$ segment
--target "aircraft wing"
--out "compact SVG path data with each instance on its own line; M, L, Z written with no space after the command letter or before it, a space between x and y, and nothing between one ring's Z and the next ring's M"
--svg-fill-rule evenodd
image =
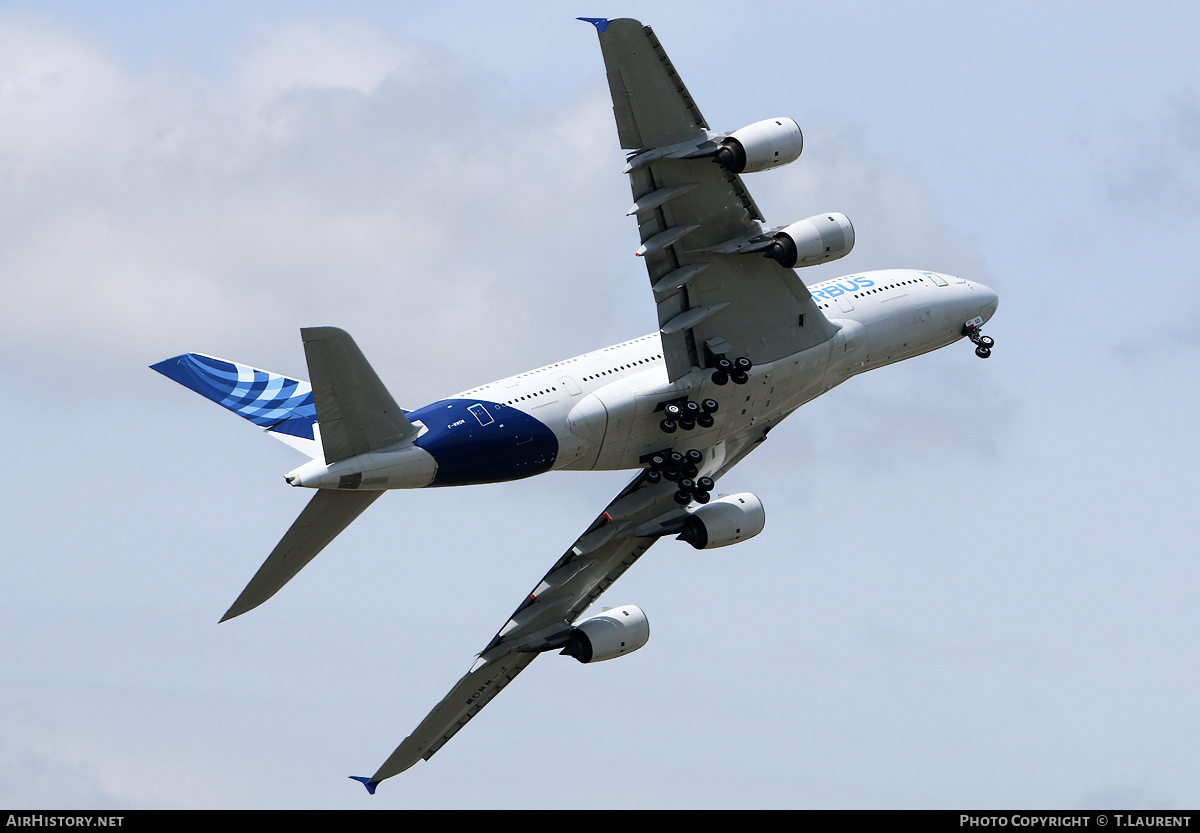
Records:
M762 216L740 177L707 158L683 158L714 148L704 119L650 27L630 20L590 20L597 28L607 72L621 146L631 152L626 167L635 201L629 212L638 218L641 246L637 253L644 258L655 295L666 368L672 382L696 367L711 367L714 355L743 356L758 364L782 358L830 339L836 330L819 310L797 273L757 253L732 253L753 246L753 239L763 236Z
M542 652L559 649L577 618L664 534L662 527L686 512L674 502L675 483L665 480L653 485L640 473L605 509L546 574L481 653L469 671L371 777L355 777L373 794L378 783L406 770L422 759L428 760ZM763 424L738 441L727 441L706 451L701 473L718 479L764 439L772 424Z

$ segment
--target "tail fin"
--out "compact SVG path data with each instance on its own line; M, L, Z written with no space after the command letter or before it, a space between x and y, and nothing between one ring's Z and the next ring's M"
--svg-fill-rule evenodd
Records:
M308 383L249 366L198 353L187 353L153 364L151 368L259 426L286 442L314 456L319 456L320 450L314 431L317 413L311 387ZM309 443L294 442L291 438L313 442Z

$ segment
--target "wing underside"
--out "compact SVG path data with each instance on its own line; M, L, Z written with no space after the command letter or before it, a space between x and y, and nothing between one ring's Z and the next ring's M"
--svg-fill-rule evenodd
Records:
M369 779L362 779L370 791L381 781L405 771L420 760L429 759L541 653L549 649L595 601L663 535L662 530L686 511L674 502L675 485L667 481L651 485L640 473L605 509L544 576L482 652L469 671ZM743 438L712 450L701 472L718 480L764 439L773 424L768 422Z
M782 358L827 341L835 332L796 273L757 253L742 253L764 234L763 217L740 178L701 154L714 146L706 123L651 29L633 20L613 20L598 28L622 147L631 152L627 169L635 202L630 212L638 218L642 254L654 290L668 376L673 381L696 367L710 367L717 355L744 356L759 364Z

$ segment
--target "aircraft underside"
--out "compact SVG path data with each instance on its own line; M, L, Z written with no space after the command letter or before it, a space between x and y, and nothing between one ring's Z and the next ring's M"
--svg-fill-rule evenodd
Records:
M186 352L152 367L308 454L309 461L285 475L289 485L313 490L311 500L221 620L241 615L266 602L386 490L505 482L556 470L634 470L636 475L556 561L476 658L469 671L372 776L357 778L373 793L378 783L433 755L540 653L556 651L586 663L622 656L647 644L650 629L644 612L630 604L587 616L592 604L653 544L668 535L701 549L737 544L760 533L766 521L762 503L754 494L715 495L716 484L794 410L852 377L968 338L981 358L988 358L995 343L981 329L996 311L997 295L981 284L937 272L906 270L863 272L807 286L795 270L844 257L854 248L854 230L847 216L831 212L768 228L740 175L780 167L800 157L804 138L794 120L773 117L725 134L711 132L653 32L636 21L589 19L598 32L634 202L627 213L638 221L639 248L660 322L657 333L481 386L408 412L400 407L351 337L333 326L301 330L310 383L207 355Z

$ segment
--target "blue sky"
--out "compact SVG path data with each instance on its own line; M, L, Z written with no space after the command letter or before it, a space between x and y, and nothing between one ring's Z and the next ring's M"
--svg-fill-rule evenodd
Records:
M0 381L8 448L0 655L0 805L43 807L1193 807L1198 803L1196 491L1200 140L1194 5L867 3L797 9L704 3L570 9L558 3L407 8L377 3L113 4L0 2L0 289L4 302ZM993 359L981 363L964 344L859 378L802 409L721 484L760 495L769 515L764 534L733 549L702 552L664 541L604 597L647 610L653 638L637 655L596 666L543 658L433 759L384 784L372 800L345 775L370 774L451 685L535 581L628 478L621 473L553 474L518 484L387 494L267 606L219 627L215 624L305 502L281 481L296 453L147 369L147 364L193 349L304 377L298 327L329 324L349 329L405 407L653 330L655 317L636 242L595 32L574 16L626 14L652 25L708 120L718 130L788 114L806 130L805 154L791 167L746 178L769 222L781 224L829 209L854 220L858 246L845 260L802 273L807 282L877 267L921 267L977 278L1000 292Z

